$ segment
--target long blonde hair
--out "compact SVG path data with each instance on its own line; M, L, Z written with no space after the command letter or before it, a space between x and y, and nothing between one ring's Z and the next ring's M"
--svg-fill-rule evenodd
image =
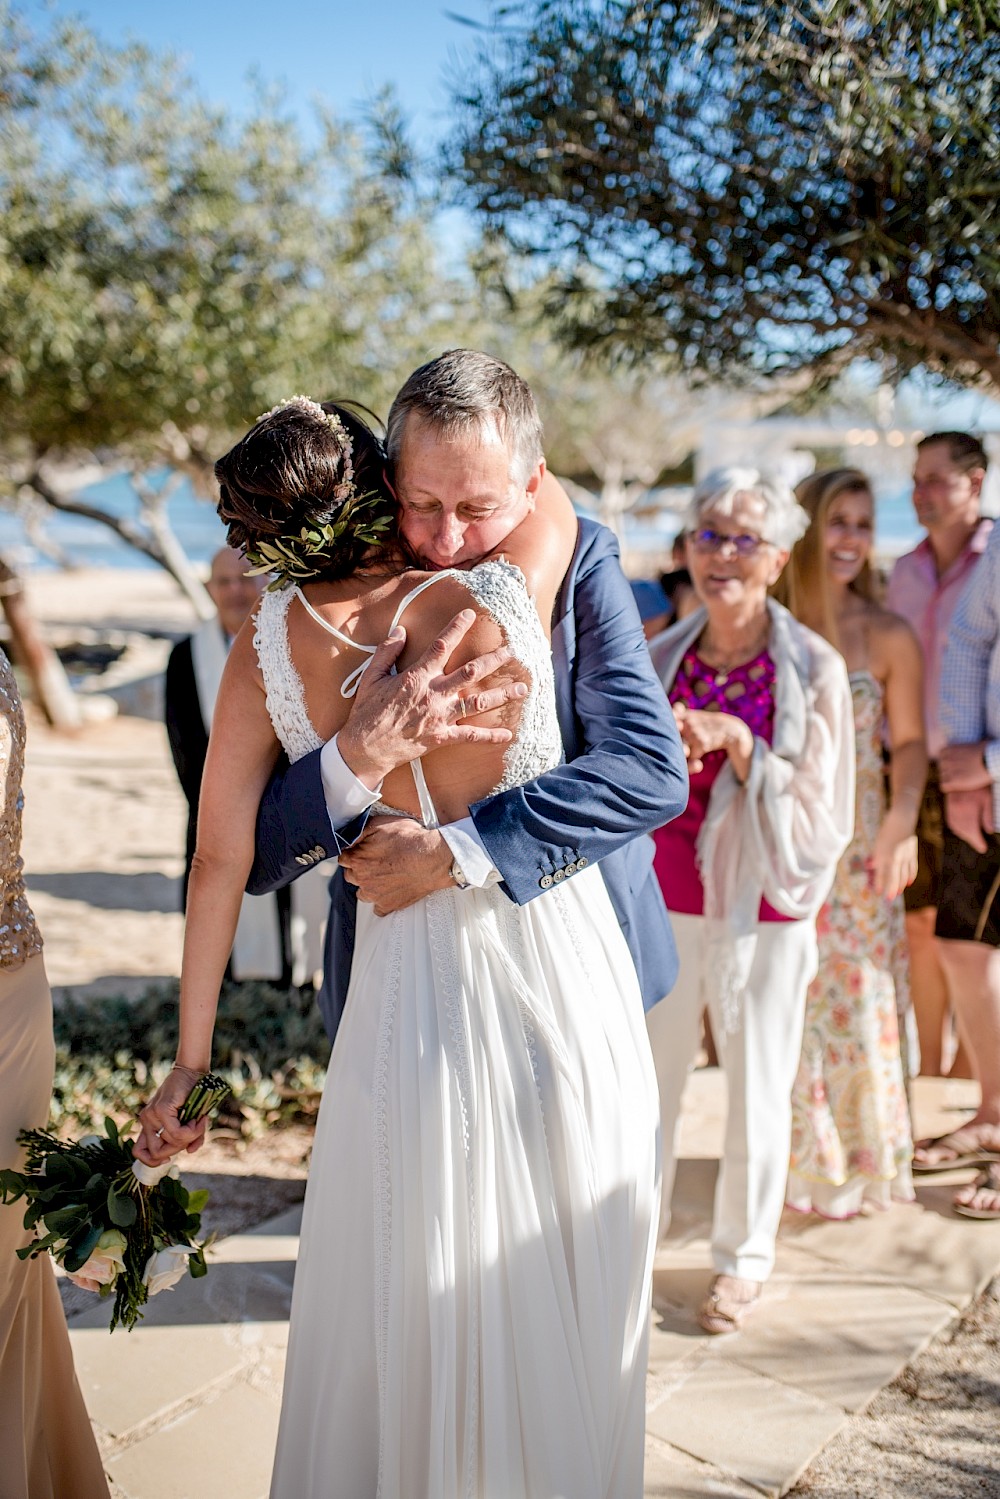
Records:
M824 535L829 508L835 499L845 492L862 490L872 496L871 482L861 470L852 467L818 471L796 485L795 495L799 504L809 517L809 527L792 548L789 560L772 593L799 621L823 636L839 650L839 644L824 545ZM850 585L852 591L867 599L876 600L876 585L870 562L867 558L858 576Z

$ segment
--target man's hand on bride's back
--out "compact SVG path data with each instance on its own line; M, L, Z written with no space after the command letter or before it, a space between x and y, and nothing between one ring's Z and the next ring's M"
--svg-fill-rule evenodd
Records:
M460 743L505 744L513 737L509 728L477 726L469 720L527 695L524 682L510 679L487 685L512 657L507 646L477 657L455 670L446 673L446 665L475 622L476 613L471 608L458 613L413 664L395 676L391 671L406 641L405 630L399 626L379 648L361 679L349 716L337 739L343 761L364 782L375 787L389 771L441 746Z
M428 895L451 885L452 852L440 833L408 818L381 817L374 820L362 838L341 854L339 862L346 879L357 887L359 899L373 905L377 915L383 916L411 905Z

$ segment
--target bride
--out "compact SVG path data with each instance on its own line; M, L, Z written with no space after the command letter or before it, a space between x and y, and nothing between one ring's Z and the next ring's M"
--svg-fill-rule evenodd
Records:
M521 907L497 889L445 889L385 918L361 904L347 1006L333 1049L316 1134L301 1235L272 1499L474 1499L640 1499L643 1487L644 1385L658 1186L658 1099L635 969L596 864ZM534 778L562 758L545 624L572 554L576 522L559 486L550 484L498 556L462 573L409 571L393 534L380 445L354 413L296 397L267 413L216 467L230 540L280 576L231 650L213 724L187 912L177 1065L143 1112L138 1153L152 1164L201 1143L200 1126L180 1127L176 1115L194 1077L209 1067L218 993L253 852L256 806L281 749L294 761L339 731L373 650L402 621L407 634L401 664L412 662L462 608L476 616L450 667L506 645L523 695L476 719L492 741L440 747L386 776L375 812L436 824L466 816L470 803Z

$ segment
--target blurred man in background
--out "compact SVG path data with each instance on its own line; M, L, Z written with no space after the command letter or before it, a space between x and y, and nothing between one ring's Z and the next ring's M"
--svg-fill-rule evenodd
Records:
M941 684L940 719L947 743L940 753L940 770L945 809L942 894L937 916L936 932L950 995L964 1032L981 1089L980 1107L969 1122L937 1140L921 1142L915 1151L914 1170L945 1169L949 1166L982 1164L986 1169L955 1197L955 1210L968 1217L1000 1220L1000 835L1000 603L1000 528L996 528L953 617Z
M174 646L167 664L165 718L173 761L189 807L183 889L184 904L195 849L200 791L214 708L230 646L259 600L265 579L248 576L249 565L242 555L226 547L213 556L207 589L218 612L215 618L204 622L193 635ZM271 895L244 897L228 975L238 981L259 979L287 986L291 981L290 892L288 888Z
M978 438L963 432L941 432L924 437L918 444L913 480L913 502L917 518L927 534L914 550L899 558L890 577L887 600L889 609L903 616L916 632L924 654L925 719L930 766L917 829L919 865L916 881L904 892L913 1005L918 1030L922 1073L936 1076L948 1070L947 1047L951 1008L935 927L941 892L944 825L938 759L947 741L938 716L943 657L952 617L987 545L993 522L980 516L980 499L987 466L986 454ZM951 1068L952 1075L969 1075L967 1059L960 1046Z

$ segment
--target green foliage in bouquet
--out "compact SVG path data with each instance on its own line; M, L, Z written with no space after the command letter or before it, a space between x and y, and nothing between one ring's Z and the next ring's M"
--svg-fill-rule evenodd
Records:
M23 1259L49 1252L77 1284L114 1300L110 1331L120 1324L132 1329L150 1296L173 1285L186 1271L196 1278L207 1272L203 1245L196 1240L208 1192L185 1189L172 1162L152 1169L133 1159L131 1138L121 1134L113 1118L104 1119L104 1136L92 1135L75 1142L62 1140L47 1130L25 1130L17 1136L27 1155L24 1171L0 1170L0 1201L26 1200L24 1226L36 1233L33 1241L16 1252ZM210 1073L196 1083L178 1116L184 1124L198 1121L227 1096L228 1086Z

